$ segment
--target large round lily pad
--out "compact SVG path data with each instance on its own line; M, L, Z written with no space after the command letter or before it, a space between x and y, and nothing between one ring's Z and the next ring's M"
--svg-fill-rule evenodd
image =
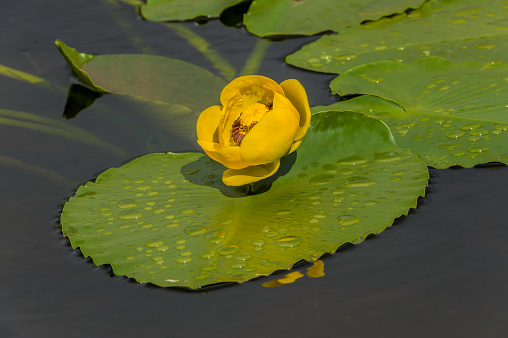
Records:
M343 30L338 35L327 35L305 46L300 50L288 56L286 60L289 64L314 71L330 73L342 73L356 66L382 60L410 63L422 57L437 56L444 57L455 62L473 61L486 62L508 61L508 39L506 3L500 0L429 0L419 9L365 24L357 24Z
M326 252L333 253L341 244L362 242L368 234L380 232L392 224L394 219L406 213L424 193L428 178L427 167L406 149L397 147L389 130L383 122L360 113L335 111L315 114L305 140L296 152L283 159L278 177L268 190L263 180L253 188L257 194L245 196L245 187L227 187L220 181L224 167L200 153L154 153L136 159L119 168L112 168L99 175L96 181L83 184L64 206L61 217L62 229L74 248L80 248L85 257L92 257L96 265L111 264L115 274L131 277L142 283L151 283L162 286L182 286L193 288L220 282L241 282L282 269L289 269L300 260L314 261Z
M444 168L454 165L468 167L492 161L508 162L508 65L501 64L463 63L452 63L442 58L433 57L420 60L408 65L387 61L383 61L356 67L333 80L331 84L332 92L340 94L369 94L384 98L375 98L365 95L321 110L336 109L347 109L366 112L383 120L391 129L399 145L410 149L430 166Z
M327 30L338 31L354 24L358 24L365 20L376 20L383 16L402 12L410 8L417 8L425 1L421 0L344 0L340 1L332 0L256 0L251 4L244 21L247 28L251 33L261 36L297 34L304 35L311 35Z

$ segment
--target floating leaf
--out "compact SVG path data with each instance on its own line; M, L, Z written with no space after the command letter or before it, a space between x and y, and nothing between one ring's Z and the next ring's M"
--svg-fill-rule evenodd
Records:
M392 224L393 220L416 206L416 198L423 196L428 177L427 167L407 150L396 147L388 127L378 120L355 112L325 112L314 115L305 140L296 152L282 159L279 176L264 193L262 183L256 187L257 194L246 196L243 187L227 187L221 181L223 166L198 153L169 154L153 153L136 159L119 168L112 168L99 175L96 181L84 184L65 205L61 217L62 229L74 248L79 247L85 257L92 257L96 265L111 264L115 274L131 277L142 283L148 282L162 286L183 286L194 288L220 282L241 282L282 269L289 269L300 260L314 261L326 252L333 253L341 244L362 242L368 234L380 232Z
M342 31L337 35L327 35L288 56L286 60L289 64L314 71L333 73L342 73L358 65L383 60L410 63L422 57L435 56L444 57L455 62L472 61L488 62L493 61L508 61L508 15L505 2L500 0L430 0L417 10L361 25L355 25Z
M419 60L409 65L388 61L384 61L356 67L333 80L331 84L332 92L342 94L368 94L383 97L393 102L361 95L354 99L353 103L343 102L333 105L334 109L352 109L365 112L365 109L355 109L353 105L362 106L369 109L369 113L383 120L391 129L399 145L410 149L429 165L438 168L444 168L454 165L468 167L493 161L508 163L508 82L508 65L501 64L461 63L452 63L442 58L432 57ZM332 109L328 107L322 110Z
M224 81L207 70L181 60L151 55L105 55L93 56L78 52L57 40L57 46L66 59L74 74L86 74L92 82L91 84L84 82L82 78L78 77L84 84L99 91L104 91L133 96L139 96L149 100L185 106L199 112L215 103L222 89L226 85Z
M328 30L337 31L366 20L376 20L383 16L402 12L410 8L417 8L425 1L421 0L383 0L379 1L367 0L345 0L341 1L327 0L255 0L251 5L243 22L251 33L261 36L297 34L302 35L311 35Z
M213 17L218 17L223 10L239 3L243 1L243 0L170 0L147 0L146 4L141 6L141 14L145 19L158 22L165 21L186 20L193 19L200 16Z

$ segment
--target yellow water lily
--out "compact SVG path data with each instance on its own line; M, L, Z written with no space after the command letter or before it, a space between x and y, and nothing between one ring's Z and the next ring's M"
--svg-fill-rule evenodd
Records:
M294 79L290 79L278 84L273 80L263 76L252 75L237 78L227 85L223 90L220 96L221 106L213 106L203 111L197 120L197 130L198 142L208 156L227 167L223 174L223 181L226 185L238 186L258 181L274 174L280 166L280 158L296 150L300 144L308 129L311 115L306 93L300 82Z

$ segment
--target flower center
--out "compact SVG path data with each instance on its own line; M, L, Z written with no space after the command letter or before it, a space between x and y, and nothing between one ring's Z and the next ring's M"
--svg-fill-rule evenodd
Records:
M273 103L263 104L259 103L255 103L248 106L233 123L232 128L231 136L236 145L240 146L245 136L264 116L268 111L272 110Z

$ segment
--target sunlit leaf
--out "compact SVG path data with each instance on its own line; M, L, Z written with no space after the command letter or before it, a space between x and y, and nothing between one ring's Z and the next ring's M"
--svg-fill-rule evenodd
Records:
M147 0L146 4L141 6L141 15L146 19L152 21L163 21L186 20L193 19L200 16L213 17L217 17L225 9L243 1L243 0L170 0Z
M444 168L454 165L469 167L482 163L493 161L508 163L508 73L508 65L501 64L461 63L452 63L442 58L433 57L419 60L409 65L388 61L384 61L356 67L333 80L331 84L332 92L340 94L369 94L385 98L391 101L367 96L361 96L349 101L340 102L321 110L336 109L348 109L365 112L381 119L391 128L398 145L409 148L430 166Z
M275 181L258 182L254 187L256 194L245 196L246 187L227 187L221 181L223 166L198 153L154 153L136 159L119 168L112 168L99 175L96 181L84 184L65 205L61 217L62 229L74 248L80 248L85 257L92 257L96 265L111 264L115 274L131 277L142 283L150 282L162 286L183 286L193 288L220 282L241 282L282 269L289 269L300 260L314 261L326 252L333 253L342 243L361 243L368 234L381 232L397 218L416 205L417 197L423 196L428 177L426 166L407 150L397 147L388 128L380 121L360 113L335 111L314 114L306 138L296 152L284 158Z
M505 2L500 0L432 0L427 2L419 9L406 14L402 14L361 25L355 25L343 30L337 35L327 35L288 56L286 60L289 64L314 71L333 73L342 73L358 65L383 60L410 63L422 57L440 56L456 62L471 61L487 62L494 61L508 61L508 15Z
M247 29L252 33L261 36L294 34L303 35L311 35L327 30L338 31L354 24L358 24L365 20L376 20L383 16L400 13L407 9L419 7L425 0L344 0L340 1L332 0L255 0L251 5L244 20Z

